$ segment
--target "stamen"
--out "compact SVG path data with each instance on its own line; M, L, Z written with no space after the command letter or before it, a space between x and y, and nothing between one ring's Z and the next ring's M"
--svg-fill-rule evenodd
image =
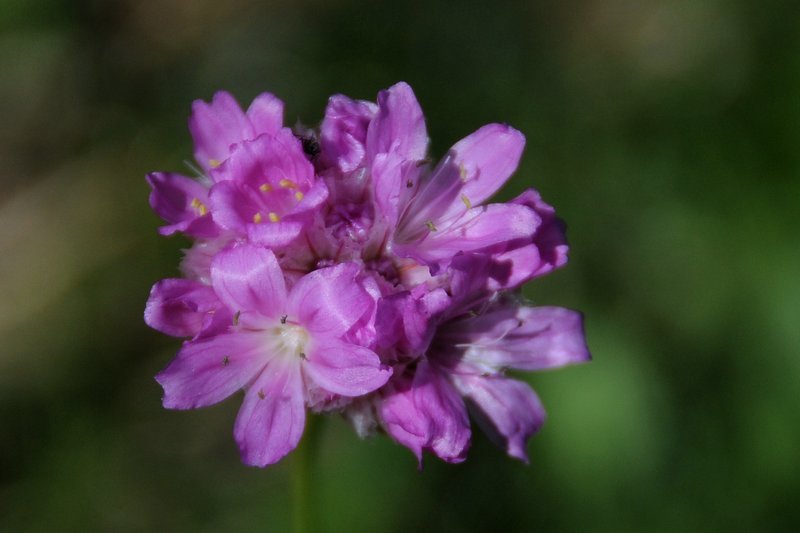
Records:
M461 180L467 182L468 172L466 168L462 162L460 165L459 163L459 173Z
M255 224L258 224L262 222L262 218L263 218L260 212L258 212L254 214L252 219Z
M430 221L426 221L425 224L428 228L429 230L433 232L437 231L437 229L433 222L429 220Z
M208 208L197 198L193 198L190 204L190 206L198 212L198 214L202 216L208 213Z
M297 184L291 180L284 178L280 180L279 185L284 188L296 189L297 188Z
M265 193L269 192L272 190L272 186L268 183L264 183L259 186L259 190Z
M233 325L233 326L237 326L239 324L240 314L241 316L241 311L236 311L236 312L233 316L233 321L232 319Z
M212 168L216 168L220 166L221 162L218 160L214 159L210 159L209 162L209 166Z
M462 194L461 197L462 202L464 203L467 209L471 209L472 205L469 199L466 195Z
M280 219L280 217L274 212L270 212L268 215L269 220L274 223L279 221Z
M298 191L294 193L294 195L297 200L300 201L304 198L304 194L302 192Z

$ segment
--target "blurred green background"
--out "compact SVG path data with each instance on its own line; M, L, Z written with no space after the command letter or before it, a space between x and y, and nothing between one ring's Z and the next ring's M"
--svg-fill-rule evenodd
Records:
M595 361L588 365L528 376L549 410L550 420L530 444L531 466L510 460L477 434L467 463L449 466L430 458L420 473L410 452L383 438L360 441L338 417L325 420L313 482L320 531L796 531L800 526L800 394L800 220L800 7L796 1L644 0L369 2L318 0L283 2L168 0L0 0L0 35L0 531L285 531L290 524L290 459L262 471L241 466L231 432L239 399L192 413L162 410L155 375L174 355L180 342L147 329L141 316L150 285L175 274L185 239L157 237L158 218L149 211L144 173L151 170L184 171L192 150L186 122L191 101L227 88L245 105L261 91L272 91L287 102L287 122L319 123L328 95L338 92L366 100L400 79L411 83L426 113L435 156L487 121L506 121L526 133L528 142L521 167L503 197L534 185L570 225L571 261L566 268L525 288L535 302L582 309Z

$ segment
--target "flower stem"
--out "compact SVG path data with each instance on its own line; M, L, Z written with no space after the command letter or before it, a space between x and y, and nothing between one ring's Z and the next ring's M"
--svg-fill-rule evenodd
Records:
M319 426L321 421L318 416L309 414L307 418L303 437L292 455L292 471L293 529L294 533L309 533L314 530L314 510L315 496L311 479L319 434Z

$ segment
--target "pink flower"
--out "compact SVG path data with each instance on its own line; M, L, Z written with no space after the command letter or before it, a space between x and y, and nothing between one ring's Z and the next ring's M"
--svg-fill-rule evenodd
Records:
M554 307L524 307L510 299L497 299L485 288L490 285L481 279L492 274L493 266L488 256L464 256L455 258L450 304L429 326L432 336L419 359L398 366L392 379L375 398L379 418L389 435L416 455L421 464L423 451L429 451L447 462L459 462L465 459L471 435L466 399L471 403L475 420L489 437L513 457L527 462L526 445L528 438L539 430L545 419L545 412L535 392L525 383L505 376L506 369L527 371L549 369L587 361L590 357L585 341L582 317L575 311Z
M195 159L206 173L220 166L230 155L233 147L245 141L254 139L263 134L276 135L283 125L283 103L270 93L263 93L256 98L244 114L233 96L221 90L215 94L210 104L198 100L193 103L189 126L195 145ZM148 174L147 179L152 189L150 203L155 212L169 223L159 230L164 235L182 232L192 237L204 239L216 237L220 232L211 217L208 195L211 183L206 175L200 179L193 179L176 173L155 172Z
M269 249L245 244L220 252L214 259L211 270L211 288L233 318L226 331L185 343L175 360L156 377L164 389L164 407L186 409L212 405L245 388L245 399L236 421L234 433L245 463L260 466L274 463L296 447L303 432L306 406L313 395L317 404L340 397L357 397L376 390L386 382L391 372L371 349L352 343L358 331L372 315L375 301L356 279L360 269L352 263L318 270L304 277L288 291L276 259ZM176 331L193 333L195 326ZM203 299L214 300L206 293Z
M489 201L516 170L526 141L520 131L500 123L486 124L451 147L438 164L430 165L425 119L411 87L401 82L379 93L376 103L353 100L340 94L330 97L319 132L283 128L283 102L264 92L244 112L229 93L218 92L210 103L194 102L189 125L202 175L196 180L175 173L149 173L151 207L168 223L158 230L166 236L180 231L194 241L180 265L186 279L165 279L154 285L144 313L147 324L164 334L188 338L172 363L158 375L167 408L186 409L214 404L243 389L246 394L233 431L245 463L262 466L276 462L296 446L302 434L307 410L344 413L362 436L380 429L421 458L426 451L448 462L464 461L471 439L470 417L511 456L526 461L526 441L543 424L545 413L537 396L524 382L507 376L504 371L552 368L588 360L581 315L563 308L522 306L512 290L567 263L565 226L533 188L507 203Z

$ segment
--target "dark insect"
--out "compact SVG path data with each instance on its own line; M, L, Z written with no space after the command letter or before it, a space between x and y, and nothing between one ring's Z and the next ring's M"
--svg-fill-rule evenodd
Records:
M312 160L317 157L320 152L320 146L319 142L313 134L302 136L299 137L301 142L304 153L309 156Z

